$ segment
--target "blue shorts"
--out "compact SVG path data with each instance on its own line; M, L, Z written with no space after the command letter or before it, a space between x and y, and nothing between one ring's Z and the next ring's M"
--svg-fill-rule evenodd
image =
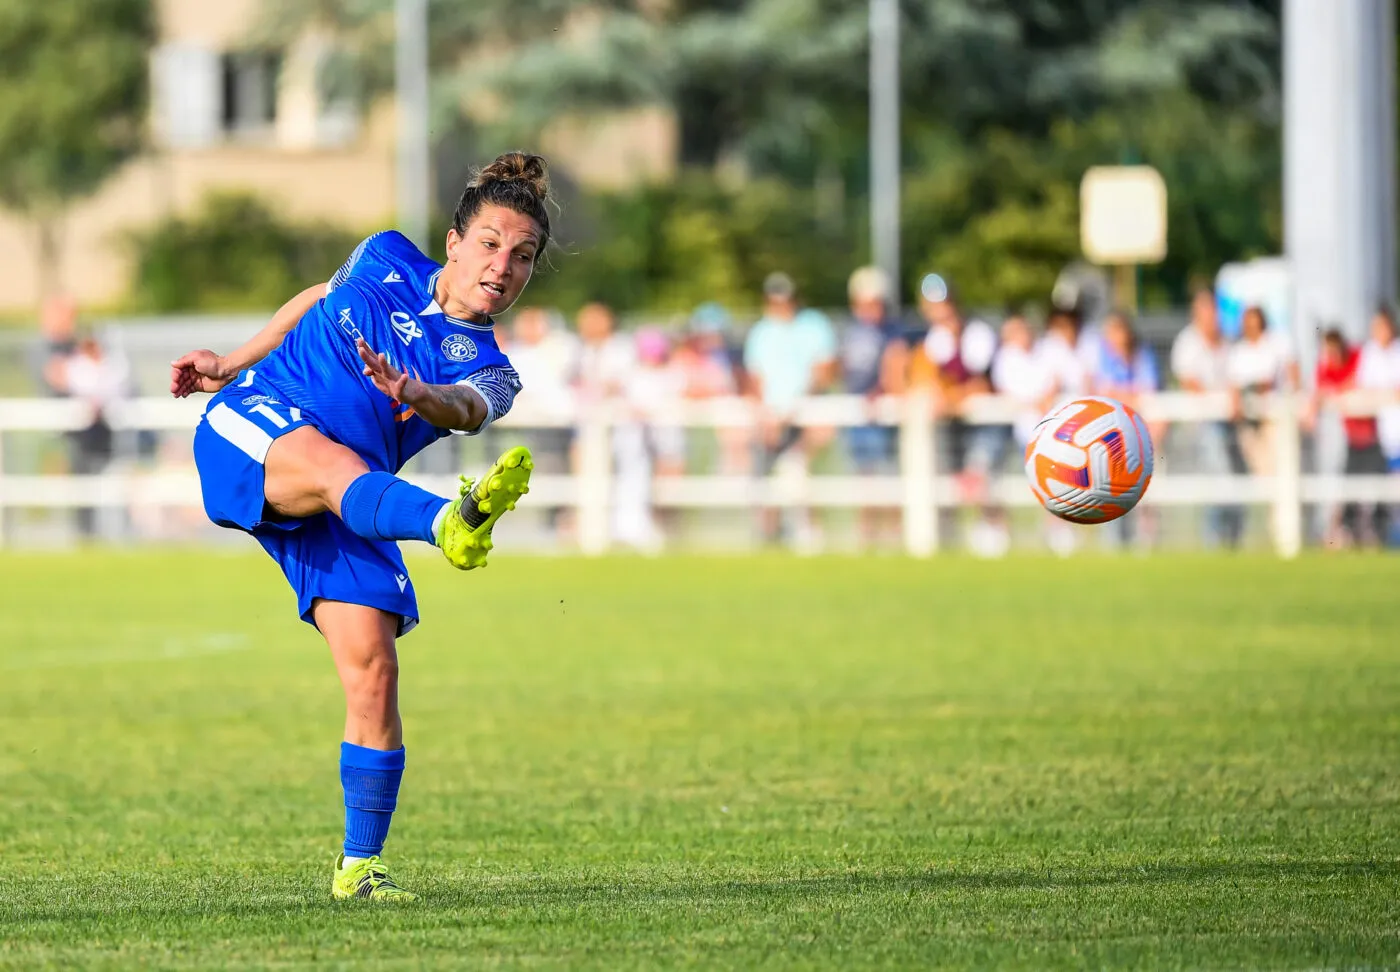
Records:
M398 615L400 636L418 623L416 597L398 546L392 541L369 540L352 533L337 516L327 512L304 518L279 518L265 506L263 463L273 440L307 424L296 406L279 401L277 391L254 380L251 384L231 384L212 399L194 434L194 452L206 514L218 525L251 533L279 565L297 596L299 617L314 625L311 610L316 598L369 606Z
M892 427L871 424L847 428L846 434L851 460L859 473L868 474L879 472L892 466L897 450L896 430Z

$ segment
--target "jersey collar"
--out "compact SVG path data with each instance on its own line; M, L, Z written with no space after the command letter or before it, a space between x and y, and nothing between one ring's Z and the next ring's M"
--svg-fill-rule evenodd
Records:
M440 315L448 322L458 326L481 331L493 331L496 323L488 318L487 324L481 324L453 317L445 313L435 298L436 282L443 271L440 267L428 278L426 294L430 303L419 313L420 317L425 316Z

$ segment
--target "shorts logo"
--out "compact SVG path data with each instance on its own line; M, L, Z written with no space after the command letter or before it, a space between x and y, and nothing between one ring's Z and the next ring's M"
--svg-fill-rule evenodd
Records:
M251 406L264 403L277 403L273 396L262 394L256 394L244 398L241 403L244 406Z
M455 362L464 362L474 359L477 355L477 348L471 338L462 334L452 334L442 341L441 350L446 358Z

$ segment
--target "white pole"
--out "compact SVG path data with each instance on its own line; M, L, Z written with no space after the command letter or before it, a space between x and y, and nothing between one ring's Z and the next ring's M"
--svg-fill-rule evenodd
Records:
M430 203L432 194L429 119L428 0L396 0L396 106L398 137L396 175L398 221L401 231L422 249L428 250Z
M931 399L924 392L915 392L906 396L900 430L900 470L903 486L903 531L906 554L918 558L928 558L937 547L938 513L935 506L934 436Z
M884 270L893 285L893 310L897 312L900 301L900 95L899 68L899 0L870 0L869 15L870 48L869 61L870 102L869 107L869 140L872 246L873 263Z
M1293 290L1293 330L1305 369L1310 370L1320 329L1339 325L1351 340L1363 339L1370 313L1381 300L1393 300L1396 292L1395 39L1394 0L1285 0L1283 26L1284 102L1284 229Z

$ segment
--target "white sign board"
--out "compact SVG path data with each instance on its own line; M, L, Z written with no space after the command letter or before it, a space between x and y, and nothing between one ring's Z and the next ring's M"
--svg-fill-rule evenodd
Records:
M1167 251L1167 200L1165 183L1160 174L1150 166L1091 167L1086 173L1081 184L1081 245L1085 255L1092 263L1103 265L1152 264L1163 260Z

